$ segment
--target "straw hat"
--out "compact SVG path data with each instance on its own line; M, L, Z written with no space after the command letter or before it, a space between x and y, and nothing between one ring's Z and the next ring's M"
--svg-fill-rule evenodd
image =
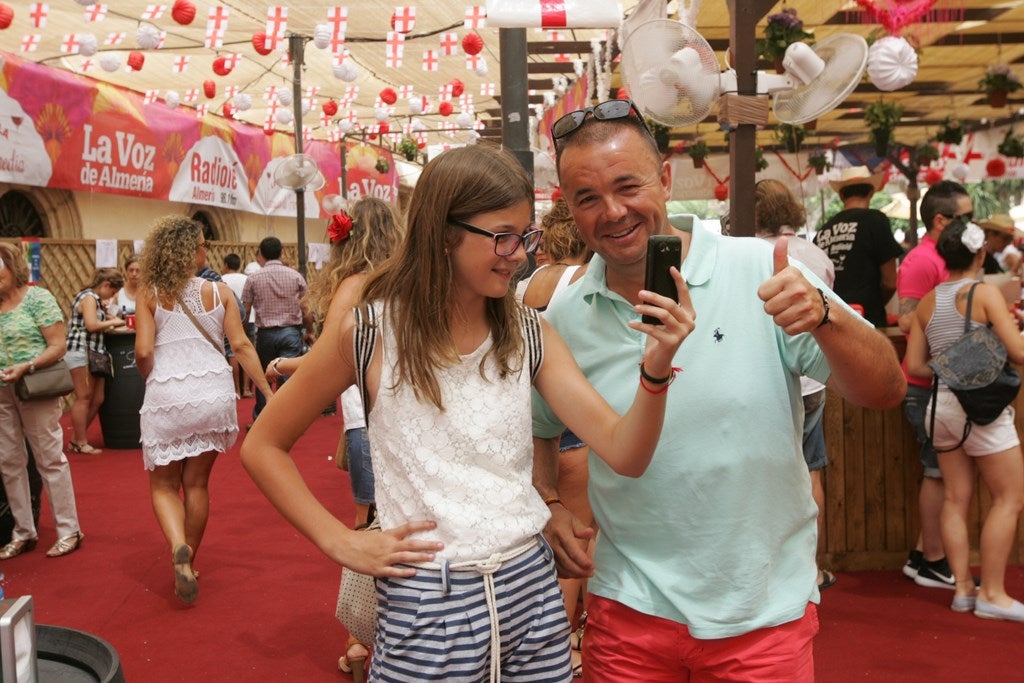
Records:
M871 185L876 192L881 189L884 183L884 171L872 174L866 166L857 166L843 169L839 180L830 181L830 185L834 191L838 192L845 187L855 185Z
M978 221L978 226L985 230L990 230L1003 233L1015 237L1021 237L1024 233L1020 230L1016 228L1015 222L1009 215L1003 214L996 214L983 221Z

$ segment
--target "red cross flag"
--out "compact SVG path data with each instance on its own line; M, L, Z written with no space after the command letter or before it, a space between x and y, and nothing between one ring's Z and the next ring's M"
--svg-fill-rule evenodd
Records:
M93 60L89 58L85 58L87 59L83 59L79 67L80 71L84 73L90 70L94 64Z
M48 3L29 3L29 16L31 25L36 28L42 28L46 26L48 17L49 9Z
M423 54L422 70L429 72L437 72L439 67L439 62L437 52L433 50L426 50Z
M404 54L404 45L405 39L404 35L396 31L387 31L385 59L386 66L390 68L401 68Z
M339 6L328 7L327 18L327 22L331 27L332 35L343 38L346 32L348 16L348 7Z
M119 45L124 42L126 36L126 32L113 32L108 34L107 38L105 39L104 44L108 46L115 46Z
M450 56L458 54L458 49L459 41L457 33L453 32L444 32L440 34L440 42L441 54L444 56Z
M414 6L396 6L392 19L394 30L403 34L409 33L414 29L416 10Z
M276 99L278 88L277 86L272 85L265 88L263 95L263 99L269 102L277 101Z
M224 93L225 99L229 100L233 98L238 94L240 89L238 85L230 85L225 88Z
M476 70L480 65L484 61L482 55L479 54L471 55L466 54L466 68L469 70Z
M406 100L413 96L414 92L414 86L410 85L400 85L398 91L398 95L399 99Z
M439 95L438 97L440 101L450 100L452 96L453 86L449 83L439 85L438 90Z
M464 28L474 30L483 28L486 17L486 12L484 8L479 6L472 6L466 8L464 20Z
M142 13L141 18L143 20L154 21L160 19L166 10L166 5L149 4Z
M275 121L274 114L268 111L267 115L265 117L263 126L264 132L271 133L275 131Z
M494 83L481 83L480 88L480 95L487 97L493 97L496 91L496 87Z
M41 41L41 35L37 34L28 34L23 37L21 43L21 52L35 52Z
M172 72L177 73L183 73L188 69L190 62L190 56L186 55L180 55L175 57L172 63Z
M199 88L191 88L185 90L183 101L188 103L197 102L199 95Z
M79 40L77 34L64 34L60 47L60 52L68 54L77 54L79 50Z
M207 48L218 48L223 46L223 39L228 27L229 9L222 6L218 5L210 8L208 15L204 45Z
M276 115L281 106L278 100L276 98L269 102L267 109L268 113L268 117L272 118L276 118Z
M146 91L144 97L144 104L147 105L152 104L157 100L158 90L151 89Z
M199 119L203 118L208 112L208 105L205 103L201 103L196 107L195 114L196 118Z
M321 90L321 86L317 85L310 85L305 90L306 96L309 98L314 98L319 95Z
M279 43L284 37L287 30L287 21L288 7L278 6L276 7L269 7L267 11L267 21L265 31L265 48L276 49Z
M158 32L158 37L157 44L155 49L160 49L164 46L167 34L168 33L162 30Z
M345 97L353 100L357 98L359 93L359 86L347 86L345 89Z
M101 21L105 18L109 7L105 4L96 3L84 9L84 16L87 22L93 23Z
M228 71L232 70L238 66L241 60L242 55L235 53L230 53L225 56L225 61L224 66Z

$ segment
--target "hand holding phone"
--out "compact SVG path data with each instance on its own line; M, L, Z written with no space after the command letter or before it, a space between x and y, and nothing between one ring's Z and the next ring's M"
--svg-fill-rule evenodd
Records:
M675 282L669 271L672 266L681 269L681 240L678 236L670 235L651 235L648 240L646 260L645 289L669 298L678 303L678 294ZM652 316L642 315L642 323L661 325L661 320Z

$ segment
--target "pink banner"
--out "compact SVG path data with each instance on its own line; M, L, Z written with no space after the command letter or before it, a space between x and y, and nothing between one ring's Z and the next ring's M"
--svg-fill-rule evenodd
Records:
M273 170L296 150L293 136L277 133L267 136L261 128L208 114L197 120L194 109L183 107L173 109L160 102L145 104L139 93L7 55L0 76L0 181L21 184L217 206L265 215L296 216L296 193L273 183ZM302 150L315 159L327 182L321 190L305 194L307 216L327 216L319 200L329 194L340 194L341 144L310 140ZM398 177L390 151L374 147L374 162L349 171L350 196L353 181L382 199L398 203Z

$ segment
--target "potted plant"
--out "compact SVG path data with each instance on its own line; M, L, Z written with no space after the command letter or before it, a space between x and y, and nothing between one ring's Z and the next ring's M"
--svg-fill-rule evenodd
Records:
M1007 130L1003 140L998 146L998 152L1004 156L1018 158L1024 158L1024 138L1016 136L1012 128Z
M801 125L794 125L783 123L776 125L775 132L776 138L783 144L787 152L794 153L799 151L803 140L806 136L806 128Z
M1007 105L1007 94L1021 89L1022 85L1019 79L1006 64L997 64L988 68L985 75L979 82L979 87L988 95L989 103L992 107L1002 107Z
M913 159L919 167L929 166L934 161L938 160L940 155L938 149L932 144L925 142L916 146L913 151Z
M764 170L768 168L769 162L765 157L763 151L760 147L757 147L755 151L755 157L756 173Z
M387 174L390 170L390 165L388 161L385 157L378 157L374 167L377 172L383 174Z
M818 151L810 154L807 159L808 164L814 169L817 175L821 175L831 169L832 165L827 154L823 151Z
M804 24L797 14L797 9L787 7L780 12L768 16L763 39L757 42L757 56L773 63L777 72L783 73L782 61L786 50L790 44L812 38L813 34L804 30Z
M959 119L955 116L948 116L942 122L938 131L935 136L935 140L941 143L950 144L958 144L962 141L964 132L963 127Z
M413 161L415 160L419 150L418 143L410 137L407 136L402 138L397 147L397 151L404 155L407 161Z
M664 154L670 150L670 134L671 130L669 127L654 121L648 120L648 124L650 128L659 150Z
M871 134L875 147L876 154L881 157L886 156L892 143L893 131L903 115L904 109L902 105L884 102L880 100L868 105L865 109L865 122L871 130Z
M702 140L697 140L688 145L686 152L692 157L694 168L702 168L706 157L708 156L710 150L707 144Z

